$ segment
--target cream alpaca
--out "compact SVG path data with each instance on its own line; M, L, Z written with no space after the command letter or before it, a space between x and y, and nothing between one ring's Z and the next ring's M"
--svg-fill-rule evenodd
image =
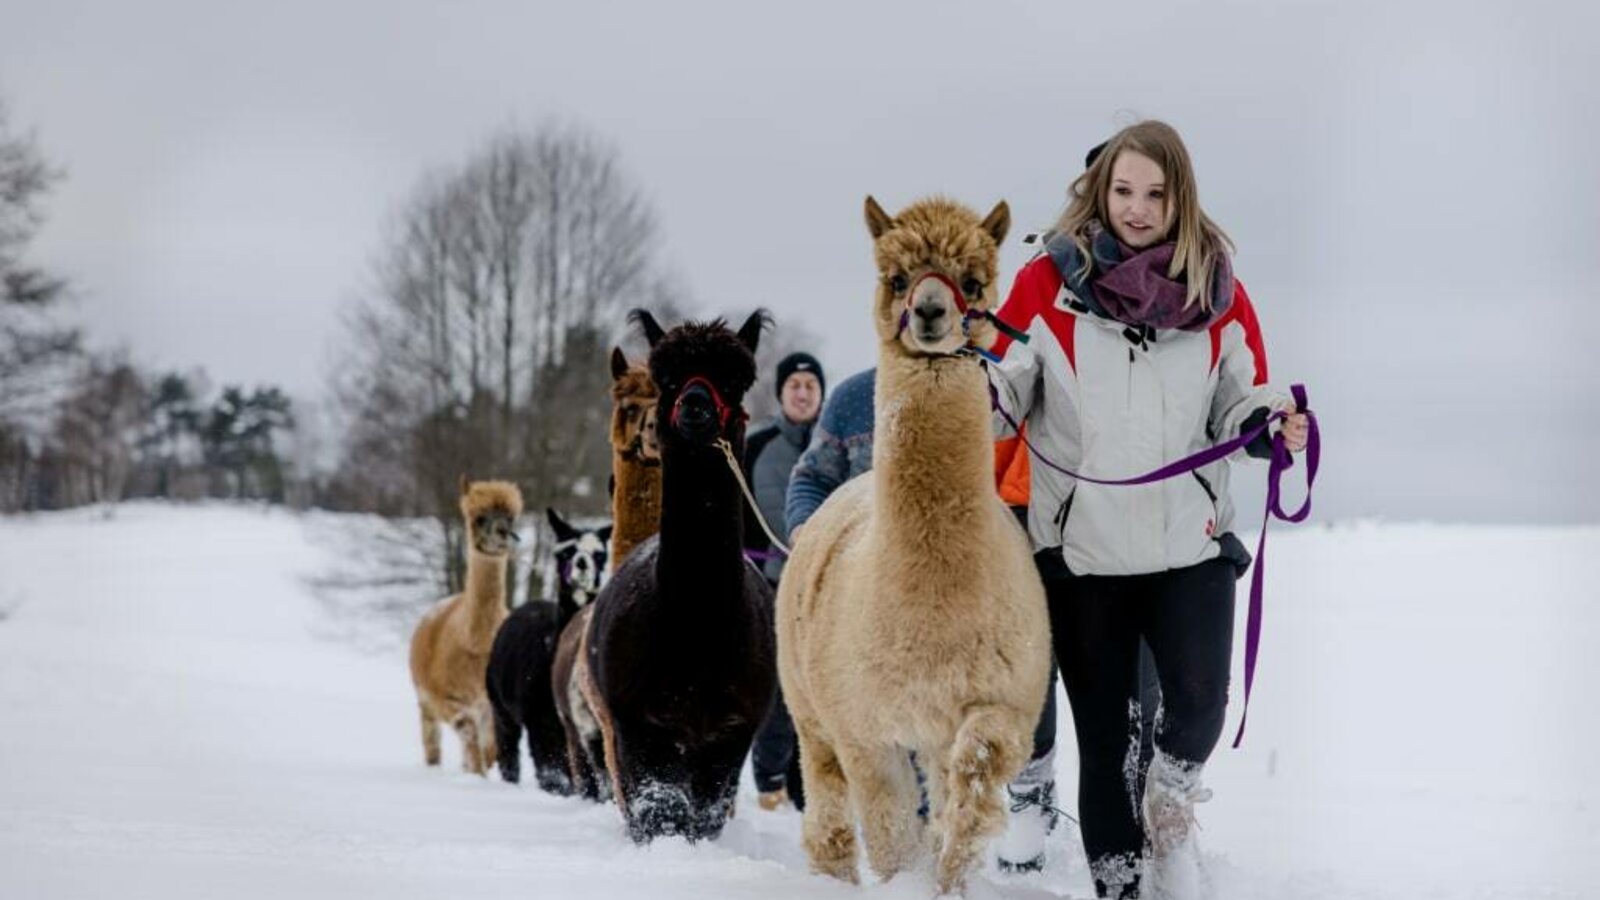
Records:
M922 847L918 787L906 750L914 750L926 774L937 882L943 893L960 889L985 840L1003 826L1002 788L1026 763L1048 676L1050 635L1044 595L1024 534L995 494L987 378L973 357L957 353L967 343L956 291L975 310L987 309L994 295L998 245L1010 225L1004 202L984 220L949 200L924 200L892 219L869 197L866 213L880 276L873 316L880 338L873 471L838 490L800 531L778 593L779 674L799 735L807 798L802 838L814 869L849 881L856 880L855 818L859 818L870 867L885 880L907 866ZM992 327L982 320L972 326L975 341L992 339Z
M439 727L442 722L453 728L461 740L464 769L484 775L496 756L492 714L485 686L486 667L495 635L507 615L505 569L515 535L513 527L523 508L519 489L509 482L469 482L462 476L460 507L465 521L468 553L466 583L463 592L440 601L422 617L412 637L409 666L419 702L425 760L430 767L440 762Z

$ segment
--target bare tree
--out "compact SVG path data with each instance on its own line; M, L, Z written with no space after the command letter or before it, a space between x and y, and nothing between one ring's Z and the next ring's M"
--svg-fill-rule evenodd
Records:
M44 159L33 136L14 131L4 99L0 97L0 443L8 449L0 454L0 510L15 509L14 500L25 493L37 450L55 406L63 399L71 374L71 362L79 349L79 333L57 322L52 307L65 295L65 280L25 262L24 253L43 221L42 200L63 174Z
M607 354L621 333L625 308L675 297L658 270L656 221L642 195L625 176L614 148L575 126L551 124L531 132L508 131L493 137L459 167L425 175L390 223L375 266L375 288L348 316L349 350L335 381L347 425L338 481L352 505L398 515L434 517L445 548L448 586L460 584L459 533L455 501L458 475L507 478L521 485L530 511L551 503L571 514L596 514L607 509L609 390Z
M87 359L55 423L52 439L62 466L60 506L120 502L125 495L144 424L147 399L144 382L137 371L123 358Z

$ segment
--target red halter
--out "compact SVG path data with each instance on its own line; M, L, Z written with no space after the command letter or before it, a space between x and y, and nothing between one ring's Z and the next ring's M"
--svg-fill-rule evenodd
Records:
M912 303L916 293L916 289L924 280L933 279L945 284L950 290L959 313L965 317L969 308L962 292L951 278L943 273L935 272L930 272L923 275L907 292L905 304L907 312L912 311Z
M970 310L962 292L949 276L936 272L929 272L920 277L917 281L907 292L904 307L899 317L897 332L897 338L903 333L909 324L913 309L913 300L916 294L916 287L924 280L931 278L944 283L950 290L958 311L963 335L969 335L971 322L976 319L987 319L1009 334L1014 332L989 311ZM987 352L973 347L971 351L987 356ZM956 355L964 355L968 351L964 348Z
M673 405L670 420L671 427L677 427L684 396L690 388L698 384L704 387L710 395L717 414L719 425L719 432L726 430L729 420L735 413L735 408L727 404L715 385L703 376L693 376L685 383ZM737 411L738 420L743 421L748 418L741 406Z

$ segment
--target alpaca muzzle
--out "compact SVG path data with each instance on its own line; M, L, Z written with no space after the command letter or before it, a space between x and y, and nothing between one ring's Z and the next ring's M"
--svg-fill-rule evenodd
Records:
M670 420L673 430L690 437L710 437L724 433L737 411L727 403L713 384L704 376L696 376L688 380L673 405ZM739 409L736 414L741 420L744 416L743 410Z
M984 355L984 351L971 345L971 323L975 320L987 320L1003 331L1016 336L1015 330L1006 326L989 311L970 307L961 291L949 276L936 272L928 272L920 277L908 292L899 320L896 338L901 338L909 326L918 345L925 345L939 342L950 336L958 323L962 345L950 351L940 352L923 348L924 355L941 356L966 356L974 354Z

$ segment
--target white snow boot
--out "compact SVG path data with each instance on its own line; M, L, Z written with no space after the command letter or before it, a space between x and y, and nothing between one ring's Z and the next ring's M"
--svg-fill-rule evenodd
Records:
M1008 818L1005 831L995 842L998 870L1008 873L1023 873L1043 871L1046 859L1045 839L1058 825L1059 814L1055 804L1052 751L1043 758L1030 762L1017 779L1007 786Z
M1180 761L1157 750L1148 772L1143 803L1146 836L1149 843L1148 872L1150 895L1161 900L1189 900L1207 895L1195 833L1194 804L1210 800L1212 792L1200 785L1201 764Z

